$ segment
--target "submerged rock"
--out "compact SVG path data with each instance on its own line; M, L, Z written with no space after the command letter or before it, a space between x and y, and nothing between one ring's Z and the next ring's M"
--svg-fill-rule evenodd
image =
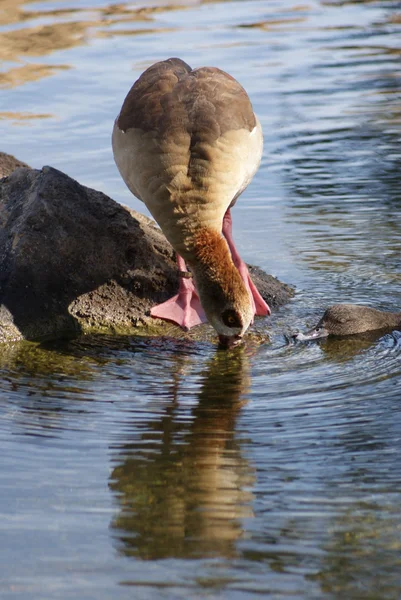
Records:
M139 327L162 332L165 324L148 316L150 307L178 292L178 274L172 249L159 228L150 219L114 201L101 192L83 186L62 172L50 167L37 170L19 167L0 182L0 341L23 339L36 340L46 338L56 338L87 331L135 333ZM265 299L273 308L287 302L293 293L292 289L256 268L250 270Z

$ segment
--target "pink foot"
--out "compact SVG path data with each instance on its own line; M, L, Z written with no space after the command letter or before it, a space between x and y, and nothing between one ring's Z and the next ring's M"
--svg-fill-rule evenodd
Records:
M239 272L249 293L254 309L254 314L261 316L267 316L271 314L270 308L264 300L257 289L250 276L247 266L241 258L234 243L232 235L232 220L229 208L223 217L223 223L222 232L227 242L230 249L233 261Z
M267 316L271 314L270 306L265 302L251 278L247 266L241 259L241 263L239 265L235 263L241 276L249 293L254 309L254 314L258 316Z
M206 316L202 307L192 279L185 277L185 275L181 275L179 289L179 293L165 302L152 308L150 312L151 316L157 318L174 322L186 331L190 330L193 327L207 321ZM178 265L181 273L187 273L185 263L181 256L177 256Z

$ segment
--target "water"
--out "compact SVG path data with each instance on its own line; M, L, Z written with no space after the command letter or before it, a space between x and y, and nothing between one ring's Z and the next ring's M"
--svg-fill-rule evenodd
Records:
M185 598L398 599L401 595L401 333L292 345L285 340L290 331L311 327L331 302L355 302L389 310L400 310L401 94L401 9L398 2L239 1L235 2L122 2L114 5L101 0L31 2L3 0L0 6L0 88L1 148L38 168L47 163L141 211L145 208L127 192L113 163L109 139L113 121L133 80L153 61L178 55L193 66L216 65L237 76L249 93L265 131L265 151L260 171L233 211L235 235L244 258L298 287L294 301L257 326L270 336L270 344L249 339L244 346L224 353L209 342L101 336L45 345L23 344L0 349L1 540L0 551L0 595L2 599Z

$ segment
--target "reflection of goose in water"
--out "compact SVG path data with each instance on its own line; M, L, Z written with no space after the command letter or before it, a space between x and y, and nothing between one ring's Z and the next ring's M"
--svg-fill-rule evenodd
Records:
M147 559L196 556L235 556L236 544L243 532L242 518L253 516L251 504L253 494L248 490L254 480L254 470L243 456L234 432L236 420L249 386L248 360L245 348L241 347L231 351L218 351L210 360L201 378L197 404L189 416L182 404L190 377L191 357L176 356L174 383L169 391L171 398L161 416L139 425L133 421L131 437L128 433L113 458L117 463L111 476L110 485L120 506L119 513L111 524L119 540L119 548L122 553Z
M380 311L369 307L350 304L337 304L328 308L319 322L314 328L304 334L298 333L294 335L294 339L301 341L322 338L326 337L330 335L337 336L346 336L380 330L392 330L401 327L401 312L396 313Z
M239 341L252 322L255 314L268 315L270 310L250 278L246 265L241 259L233 241L230 209L250 182L260 163L263 145L262 129L246 92L233 77L214 67L194 69L178 58L172 58L149 67L134 84L127 96L114 126L112 142L115 161L124 180L133 194L143 201L176 251L181 277L180 289L177 296L152 309L152 316L175 322L186 330L208 319L225 345L233 345ZM190 267L196 283L196 289L186 269L186 262Z

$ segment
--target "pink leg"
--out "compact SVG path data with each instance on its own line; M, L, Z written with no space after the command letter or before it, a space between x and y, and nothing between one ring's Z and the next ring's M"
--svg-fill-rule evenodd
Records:
M251 300L254 306L254 311L256 315L262 316L271 315L271 310L260 294L253 282L250 276L246 265L239 255L233 240L232 233L232 220L229 208L224 215L223 222L222 232L228 244L232 257L233 261L239 272L243 280L251 298Z
M158 318L174 322L187 331L191 328L207 321L206 316L201 305L195 286L191 278L186 278L184 274L180 276L179 290L178 294L165 302L152 308L150 312L152 317ZM188 273L184 260L181 256L177 255L177 261L178 267L181 273Z

